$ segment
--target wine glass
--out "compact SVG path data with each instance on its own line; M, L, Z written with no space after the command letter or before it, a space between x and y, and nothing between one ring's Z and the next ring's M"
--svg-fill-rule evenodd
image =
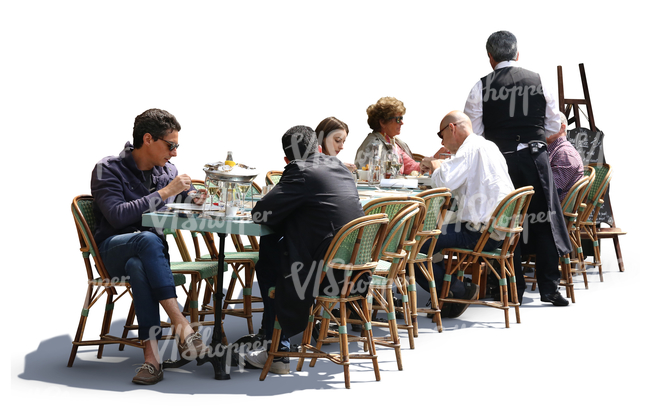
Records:
M393 176L396 177L400 174L400 170L403 164L402 157L398 154L392 154L391 159L391 169L393 172Z
M245 207L246 202L245 202L248 195L248 193L251 188L251 183L239 183L238 182L237 187L239 189L240 195L240 205L241 207ZM252 206L252 195L251 197L251 208Z
M218 184L213 181L206 176L205 186L208 196L205 201L203 211L210 211L214 200L213 196L218 195Z

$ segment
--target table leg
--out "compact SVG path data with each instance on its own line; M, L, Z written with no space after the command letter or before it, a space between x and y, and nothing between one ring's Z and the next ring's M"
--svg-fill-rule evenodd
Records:
M225 380L230 379L226 362L227 358L228 348L222 345L222 319L223 280L225 261L225 243L226 233L217 233L219 237L219 249L218 261L217 282L214 287L214 300L213 304L214 310L214 326L211 344L211 351L206 357L198 359L198 366L208 362L212 363L215 374L215 379L220 380Z

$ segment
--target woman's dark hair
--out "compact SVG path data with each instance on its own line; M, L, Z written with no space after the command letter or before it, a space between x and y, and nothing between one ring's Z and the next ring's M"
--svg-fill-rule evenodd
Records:
M148 133L153 137L154 141L162 138L173 131L180 131L181 127L174 115L173 115L166 111L158 109L149 109L136 117L135 119L133 131L133 145L135 149L139 149L143 143L143 136Z
M344 130L349 135L349 129L347 124L340 120L334 117L328 117L321 121L316 128L315 132L318 140L318 144L322 146L322 151L324 154L333 156L336 154L329 151L327 147L325 140L329 134L335 131L340 129Z

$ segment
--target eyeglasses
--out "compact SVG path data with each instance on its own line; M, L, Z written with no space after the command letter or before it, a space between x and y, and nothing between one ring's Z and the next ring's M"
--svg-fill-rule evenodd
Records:
M394 117L388 118L388 122L389 121L394 119L398 124L403 122L404 117L402 116L396 116Z
M173 150L178 148L179 147L179 143L176 143L162 139L158 139L168 144L169 148L169 151L173 151Z
M456 125L458 124L452 124L454 123L450 124L449 124L446 126L441 130L437 133L437 134L440 139L444 139L443 138L442 132L446 129L451 125L457 126Z

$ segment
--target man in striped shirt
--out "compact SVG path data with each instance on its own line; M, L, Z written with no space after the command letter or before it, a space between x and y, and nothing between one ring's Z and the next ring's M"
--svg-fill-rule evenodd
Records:
M583 177L584 168L582 159L580 155L573 145L566 140L566 134L567 120L564 114L561 113L561 128L558 133L547 137L547 149L549 156L549 163L553 174L555 185L557 189L560 200L562 201L570 189L577 181Z

